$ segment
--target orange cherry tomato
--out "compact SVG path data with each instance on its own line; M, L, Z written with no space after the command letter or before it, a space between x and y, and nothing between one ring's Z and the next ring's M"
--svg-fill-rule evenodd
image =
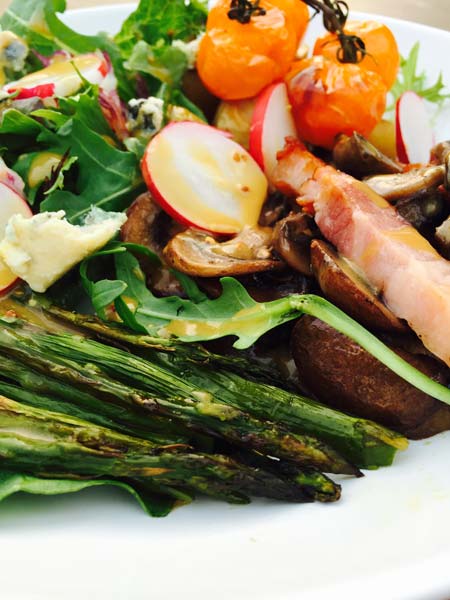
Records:
M215 95L224 100L237 100L253 97L269 84L284 77L288 71L293 60L299 43L305 32L309 21L309 12L305 4L299 0L261 0L259 6L267 12L263 15L253 15L248 23L243 24L236 20L231 20L227 14L230 9L231 0L220 0L208 14L206 33L201 42L197 62L197 70L204 85Z
M388 27L380 23L373 21L348 21L344 30L345 34L358 36L364 43L367 54L358 65L365 69L376 72L382 77L389 90L396 80L400 63L400 55L394 35ZM340 45L336 34L329 33L316 40L313 53L315 55L322 55L333 60L337 60L337 55Z
M365 136L369 134L381 118L385 110L387 87L378 73L362 69L356 64L335 62L322 56L316 56L295 63L287 77L288 91L293 115L299 135L302 139L315 145L331 149L333 147L336 135L342 133L350 135L355 131Z

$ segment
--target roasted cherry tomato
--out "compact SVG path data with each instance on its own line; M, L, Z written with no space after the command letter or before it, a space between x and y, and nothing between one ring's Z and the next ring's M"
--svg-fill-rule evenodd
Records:
M307 28L309 17L308 8L299 0L261 0L258 7L264 9L265 14L253 14L248 23L242 23L238 20L228 18L231 0L220 0L209 13L206 29L206 33L201 42L197 62L197 70L205 86L215 95L225 100L235 100L253 97L269 84L284 77L288 71L293 60L300 41Z
M400 63L400 55L395 38L389 28L382 24L374 21L348 21L343 32L351 36L357 36L364 42L366 55L358 64L365 69L376 72L382 77L389 90L392 86L396 79ZM336 34L329 33L317 39L313 51L314 55L322 55L334 60L340 55L340 44Z
M369 134L381 118L385 110L387 87L379 74L363 69L354 64L335 62L322 56L316 56L295 63L287 77L288 91L292 107L292 111L299 135L304 140L313 144L332 149L337 134L342 133L350 135L355 131L365 136Z

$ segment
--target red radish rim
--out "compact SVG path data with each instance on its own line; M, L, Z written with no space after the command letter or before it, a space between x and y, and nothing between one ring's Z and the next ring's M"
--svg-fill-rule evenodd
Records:
M251 121L249 141L249 149L250 153L263 171L265 171L264 157L263 152L263 146L264 124L267 107L271 98L273 91L280 85L286 85L282 82L278 82L268 86L261 92L256 101Z
M6 181L2 180L0 183L0 190L2 185L4 186L14 193L21 201L25 205L29 211L30 217L34 215L28 202L24 196L20 193L11 185ZM0 297L4 296L8 292L19 284L22 279L16 276L14 280L4 288L0 288Z
M400 102L403 96L403 95L396 101L395 120L396 146L397 155L400 162L408 163L410 162L406 151L406 147L404 143L403 138L401 131L400 120Z
M424 127L423 132L430 134L430 146L428 156L420 161L420 164L428 163L431 156L431 149L435 142L435 134L432 128L426 113L425 101L422 97L412 90L406 90L396 102L395 117L396 149L399 160L407 164L413 164L419 162L417 155L414 151L414 145L408 151L407 142L407 137L404 133L409 129L404 127L404 122L402 130L402 109L405 102L410 102L414 100L423 112L426 122L422 122Z
M224 230L219 232L212 230L193 222L174 209L172 205L168 203L159 191L157 186L154 181L147 163L147 158L150 147L164 131L175 126L186 125L196 128L201 127L202 129L207 128L219 133L228 139L232 139L232 135L228 132L208 124L185 120L169 123L154 136L147 146L141 161L141 169L144 180L153 198L166 213L179 223L188 227L194 227L199 230L213 233L219 235L229 236L237 234L235 230L229 231Z
M143 174L144 180L151 193L153 198L159 205L162 209L179 223L188 227L192 227L204 231L211 231L206 228L194 223L175 210L172 205L168 203L159 191L154 181L147 164L147 158L150 146L166 129L183 124L191 126L206 128L206 127L215 131L230 139L232 137L230 133L210 125L187 120L174 122L167 124L148 144L141 162L141 170ZM225 232L224 230L223 235L232 235L236 232Z

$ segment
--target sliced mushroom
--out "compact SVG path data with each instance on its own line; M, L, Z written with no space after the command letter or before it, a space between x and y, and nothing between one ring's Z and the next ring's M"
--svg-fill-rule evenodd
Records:
M291 213L285 218L278 222L275 227L273 237L274 248L284 261L292 268L307 276L311 276L311 259L310 252L311 240L321 236L320 232L311 216L305 213Z
M445 141L439 143L432 148L431 153L432 162L436 164L444 164L446 161L450 154L450 141Z
M262 208L260 215L258 224L262 227L273 227L277 222L286 217L293 211L298 213L301 210L297 203L291 198L284 195L280 192L276 191L269 194L269 195Z
M375 293L361 276L352 267L349 262L340 257L328 243L320 240L314 240L311 245L311 260L312 270L324 295L331 301L356 320L371 329L384 331L403 332L407 330L405 325L379 300Z
M170 237L179 231L180 227L155 203L149 193L143 193L136 199L127 211L128 218L121 231L122 241L140 244L147 247L161 258L164 247ZM164 296L183 295L183 290L177 279L170 272L165 266L156 267L148 259L140 258L140 264L148 279L148 285L155 293Z
M430 166L422 167L398 174L373 176L365 179L365 183L375 192L390 202L395 203L400 200L409 199L418 194L423 194L426 192L434 191L445 182L445 167L442 165L432 165Z
M351 137L343 134L339 136L338 140L333 149L333 161L337 168L357 178L362 178L366 176L378 174L390 174L401 173L403 169L401 165L382 153L371 143L361 135L355 132Z
M273 258L271 249L272 233L271 228L253 228L247 227L233 239L223 242L217 241L208 233L191 229L182 232L173 237L164 249L164 256L167 263L177 270L192 276L207 277L235 276L283 268L283 262Z
M359 416L374 420L414 438L431 436L450 427L450 407L446 406L415 388L391 371L354 342L319 320L309 317L303 317L297 322L292 335L292 351L299 374L301 384L321 401ZM426 355L414 354L404 350L401 337L396 337L396 343L391 345L392 349L404 359L430 377L445 385L449 382L448 367Z
M394 175L381 175L372 177L365 180L366 184L377 193L396 206L398 212L427 238L432 235L433 229L447 214L446 192L442 186L446 181L446 167L442 165L430 165Z

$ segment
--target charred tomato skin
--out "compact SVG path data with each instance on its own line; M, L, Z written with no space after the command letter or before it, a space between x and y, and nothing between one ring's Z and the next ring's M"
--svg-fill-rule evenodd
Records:
M286 79L294 119L300 138L309 143L329 149L333 148L337 135L344 134L351 136L355 131L366 137L381 119L386 107L387 88L381 76L374 72L362 69L356 64L340 64L322 56L316 56L294 63Z

